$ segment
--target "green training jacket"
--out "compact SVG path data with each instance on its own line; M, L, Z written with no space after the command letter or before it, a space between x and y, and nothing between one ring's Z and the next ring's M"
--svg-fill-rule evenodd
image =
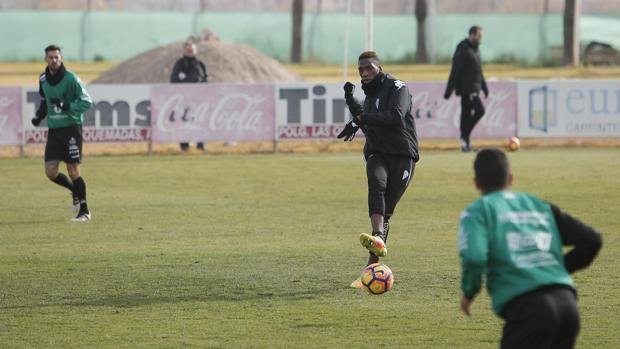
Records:
M87 92L78 76L69 70L64 70L64 76L57 84L53 85L48 82L45 73L41 75L39 79L40 83L40 90L44 95L47 107L48 126L50 129L66 127L76 125L81 125L83 122L83 113L89 109L92 104L92 100L90 96ZM69 110L65 111L54 105L52 100L58 98L62 101L70 104Z
M461 280L461 288L465 296L471 299L480 291L483 274L486 278L486 286L491 298L493 310L499 314L507 302L524 293L548 285L558 284L574 287L573 281L565 268L561 237L549 204L529 194L506 191L496 191L483 196L467 207L461 214L459 233L459 247L462 271Z

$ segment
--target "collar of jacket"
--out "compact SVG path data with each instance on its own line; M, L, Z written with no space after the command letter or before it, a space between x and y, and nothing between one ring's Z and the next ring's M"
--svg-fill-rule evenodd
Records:
M379 90L382 84L385 77L385 75L383 72L379 72L375 78L370 82L366 84L362 83L362 88L366 96L370 96L376 94Z
M468 39L470 38L466 38L465 41L467 45L471 48L476 51L478 50L479 45L475 45Z
M45 73L46 81L51 85L57 85L64 77L66 70L66 69L63 62L57 72L53 75L51 73L48 66L47 68L46 66Z

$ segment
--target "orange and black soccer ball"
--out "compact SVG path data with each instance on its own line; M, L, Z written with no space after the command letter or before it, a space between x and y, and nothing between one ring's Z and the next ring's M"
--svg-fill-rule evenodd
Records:
M363 269L361 279L362 283L371 294L375 295L379 295L384 293L388 291L392 288L394 280L394 276L392 271L387 265L380 263L375 263L369 265Z

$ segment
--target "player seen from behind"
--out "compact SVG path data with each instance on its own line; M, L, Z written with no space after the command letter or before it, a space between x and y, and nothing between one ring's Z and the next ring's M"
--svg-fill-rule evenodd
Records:
M493 310L505 321L500 347L504 349L515 348L573 348L580 326L580 321L576 301L576 290L570 274L589 265L597 254L602 244L601 236L593 229L562 211L557 207L529 194L509 191L513 178L506 155L498 149L484 149L478 153L474 163L475 183L482 196L466 208L461 215L459 233L459 246L461 261L461 310L469 316L472 302L480 290L483 276L492 301ZM575 246L564 255L562 246Z

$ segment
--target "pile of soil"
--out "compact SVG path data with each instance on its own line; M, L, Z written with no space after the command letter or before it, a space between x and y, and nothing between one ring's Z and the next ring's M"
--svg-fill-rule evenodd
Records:
M272 82L288 82L303 81L302 77L292 72L275 60L246 45L216 41L202 41L196 44L198 52L196 56L206 64L208 73L208 82L241 83ZM175 62L182 57L183 47L183 42L177 42L149 50L118 65L105 72L91 83L95 84L154 83L169 83L170 75Z

